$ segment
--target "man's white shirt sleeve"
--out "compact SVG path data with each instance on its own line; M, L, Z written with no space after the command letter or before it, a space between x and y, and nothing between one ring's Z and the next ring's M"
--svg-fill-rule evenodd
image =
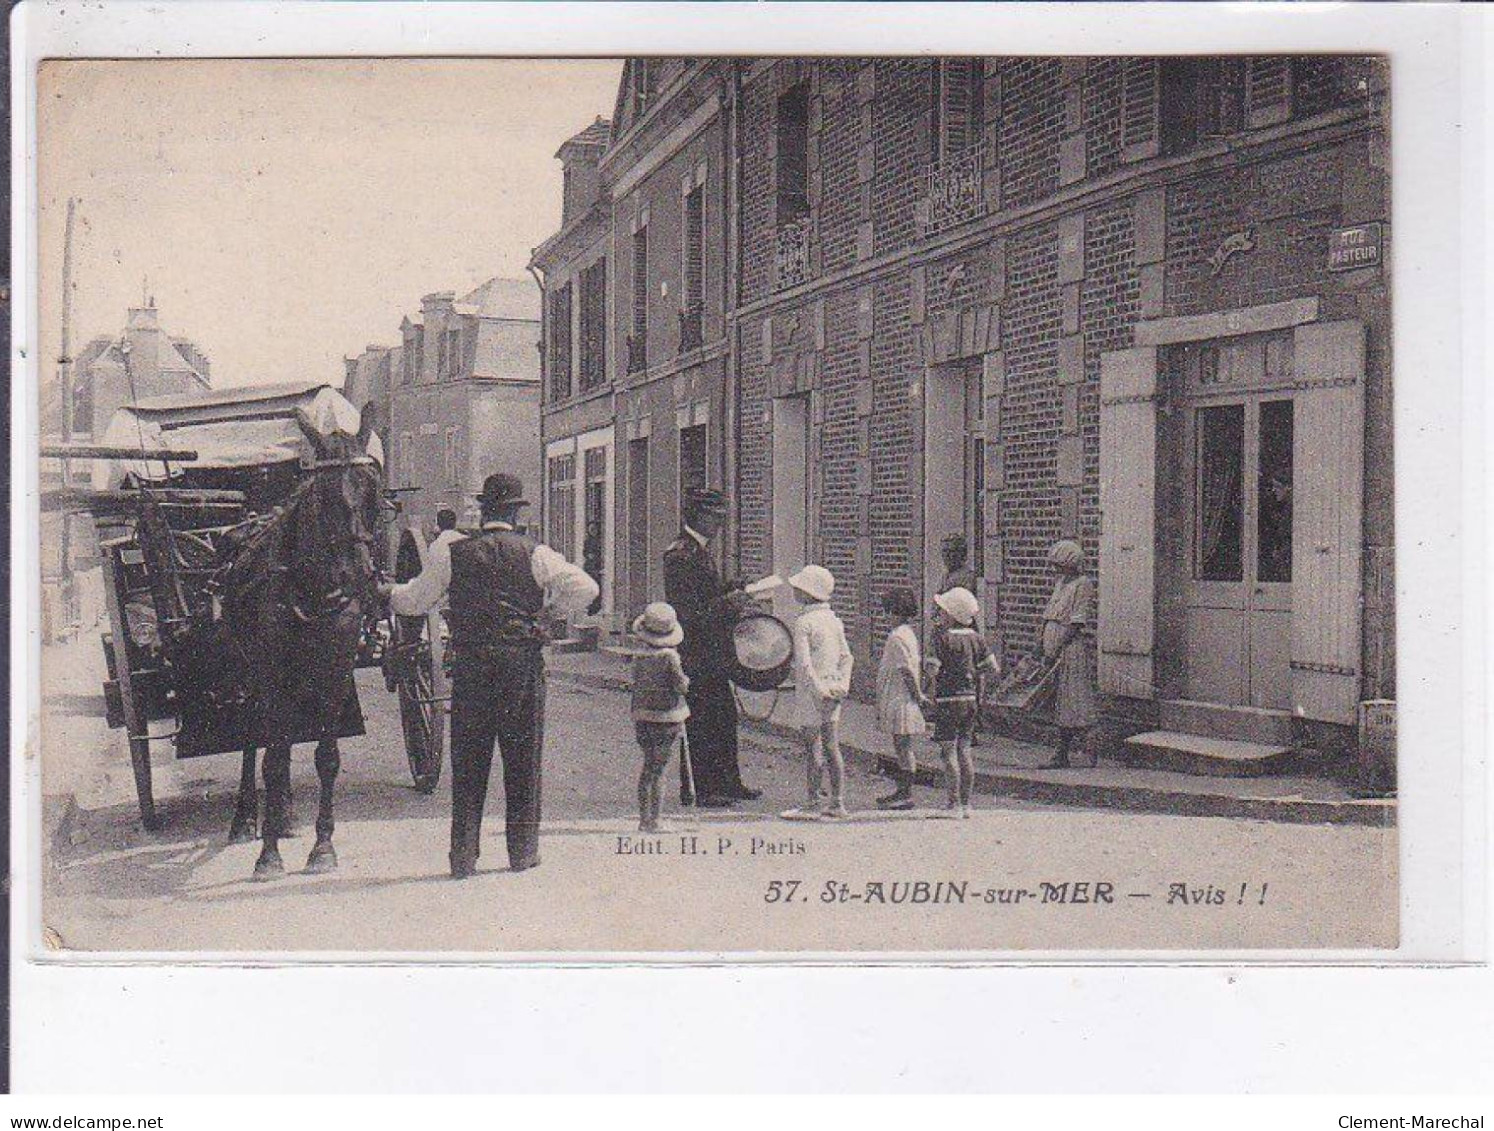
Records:
M425 615L440 602L448 590L451 579L450 545L462 536L446 537L444 533L434 540L427 550L426 563L420 574L409 581L395 586L390 596L390 607L396 615L413 616Z
M582 611L589 607L599 594L599 588L595 580L583 570L546 545L540 544L534 550L530 559L533 578L544 592L546 605L559 614L564 615Z

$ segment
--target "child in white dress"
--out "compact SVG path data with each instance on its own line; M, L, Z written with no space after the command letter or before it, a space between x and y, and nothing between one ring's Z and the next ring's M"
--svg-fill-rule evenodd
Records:
M820 565L808 565L788 580L802 608L793 628L793 672L796 691L796 720L805 747L807 793L804 805L781 814L786 820L840 819L848 815L844 803L844 764L837 736L842 706L850 687L853 659L841 621L828 604L834 585L834 577ZM824 769L829 771L830 796L821 808L820 791Z
M912 787L917 771L915 736L925 733L926 725L922 707L929 705L920 683L922 669L919 640L913 625L919 614L918 600L910 588L899 587L884 594L883 609L896 619L897 625L888 636L882 652L877 685L878 718L881 729L891 736L898 765L893 774L896 787L893 793L877 799L877 807L888 810L908 810L914 807Z

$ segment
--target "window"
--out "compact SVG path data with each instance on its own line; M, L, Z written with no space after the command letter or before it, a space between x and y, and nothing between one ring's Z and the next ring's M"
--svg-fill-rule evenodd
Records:
M423 325L415 327L415 356L414 371L417 381L423 381L425 373L425 334Z
M703 344L703 186L698 184L684 197L682 276L682 294L680 352L698 348Z
M629 340L628 373L645 370L647 366L648 263L648 235L647 224L641 224L633 234L632 243L632 328Z
M548 498L546 542L557 552L570 561L575 557L575 454L551 457L548 461Z
M453 488L461 486L458 438L458 430L455 426L446 429L444 437L445 441L443 461L443 467L446 483Z
M1245 61L1244 94L1246 125L1252 129L1282 123L1290 118L1292 110L1293 75L1291 58L1282 56L1250 57Z
M706 424L684 427L679 433L679 492L682 514L684 501L692 489L708 486L707 461L708 438Z
M407 386L414 383L415 371L415 354L413 346L414 339L413 334L406 338L404 347L401 352L401 383Z
M601 446L585 450L584 462L585 491L583 505L584 534L582 552L582 568L601 588L604 580L606 535L606 511L607 447ZM601 608L600 593L587 612L595 615Z
M91 435L93 431L94 403L94 383L90 373L84 372L82 376L73 378L73 388L70 419L62 422L62 426L65 440L78 435Z
M1292 581L1293 434L1294 408L1292 400L1263 401L1259 408L1259 455L1257 501L1257 582L1283 583Z
M984 86L984 63L980 58L951 58L935 60L931 144L931 161L938 163L974 147L981 141L983 118Z
M1243 483L1245 407L1239 403L1197 409L1196 423L1196 485L1195 576L1202 581L1239 581L1243 579L1244 499Z
M571 395L572 387L572 296L571 283L567 283L551 293L548 326L550 353L550 397L552 401L564 400Z
M777 221L780 225L794 222L809 214L808 184L808 134L809 88L808 83L799 83L780 96L777 103L776 136L777 145L776 154Z
M413 469L413 434L408 431L404 431L399 434L396 458L403 486L414 486Z
M446 378L454 379L460 376L463 368L461 360L461 337L459 328L447 329L445 334Z
M607 296L606 259L602 258L583 270L580 280L580 386L584 392L604 383L606 376Z
M637 58L632 60L633 74L633 116L635 121L646 113L652 102L657 74L657 61L652 59Z

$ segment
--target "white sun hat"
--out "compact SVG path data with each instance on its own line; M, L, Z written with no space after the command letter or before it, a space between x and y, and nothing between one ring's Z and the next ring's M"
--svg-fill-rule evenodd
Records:
M828 602L833 591L835 582L832 574L822 566L811 564L804 567L787 580L789 585L820 602Z
M934 603L952 617L958 624L967 625L974 623L979 608L977 599L967 588L956 587L933 597Z

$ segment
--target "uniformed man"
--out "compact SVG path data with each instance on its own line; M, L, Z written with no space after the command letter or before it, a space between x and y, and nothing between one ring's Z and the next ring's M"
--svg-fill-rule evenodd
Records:
M726 518L726 498L718 491L696 487L686 496L681 534L664 555L664 599L674 607L685 635L678 651L691 685L686 696L690 711L686 731L695 788L694 801L702 807L725 808L740 800L756 800L762 793L743 784L739 766L737 708L730 679L733 651L732 632L740 607L724 583L709 550L711 540L718 534ZM681 758L681 800L686 804L691 800L686 764Z
M482 528L471 536L451 541L448 554L432 554L421 574L405 584L384 587L395 614L424 615L449 593L453 656L451 735L452 790L451 875L458 879L474 875L480 848L480 830L495 741L501 754L506 804L506 841L511 869L519 872L537 866L545 683L542 622L549 615L562 616L585 609L597 595L597 585L585 572L553 550L514 531L519 510L527 505L519 478L500 473L488 476L478 498Z

